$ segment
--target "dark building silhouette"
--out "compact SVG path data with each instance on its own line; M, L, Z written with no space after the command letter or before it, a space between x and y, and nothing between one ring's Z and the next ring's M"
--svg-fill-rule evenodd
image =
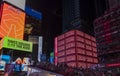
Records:
M96 15L95 13L96 17L99 17L104 14L105 10L109 8L109 5L108 0L94 0L95 2L95 9Z
M116 67L114 66L118 67L120 64L120 48L119 44L120 38L119 40L120 34L119 36L120 32L120 19L119 21L120 17L120 7L119 0L105 0L107 1L106 4L107 8L101 16L97 18L94 22L94 27L96 39L97 43L98 53L100 63L102 63L106 64L107 67Z
M77 29L92 35L94 35L93 26L93 20L97 17L98 17L102 14L103 14L105 9L107 8L106 5L106 1L104 0L100 1L102 0L91 0L93 1L87 0L63 0L63 9L62 7L63 11L62 9L63 13L63 17L62 15L63 19L62 17L63 23L63 32L69 31L69 30L73 29Z

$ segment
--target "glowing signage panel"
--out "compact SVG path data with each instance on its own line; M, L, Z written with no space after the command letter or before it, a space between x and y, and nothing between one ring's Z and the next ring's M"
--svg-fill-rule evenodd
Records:
M23 39L24 28L25 18L25 13L18 9L17 9L10 5L6 3L5 4L4 2L3 6L2 10L3 8L2 13L1 19L0 30L0 37L3 38L4 36L8 36L13 38L22 39Z
M32 43L27 41L20 40L8 37L5 37L4 39L3 48L7 48L11 49L24 51L28 52L32 52Z
M25 10L25 6L26 0L2 0L5 1L19 8L23 10Z

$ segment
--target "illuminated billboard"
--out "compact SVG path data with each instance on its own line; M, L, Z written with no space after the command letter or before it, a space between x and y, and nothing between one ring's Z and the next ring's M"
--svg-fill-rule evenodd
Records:
M11 49L24 51L28 52L32 52L32 43L27 41L20 40L8 37L4 37L3 48L6 48Z
M2 0L5 1L19 8L23 10L25 10L25 6L26 0Z
M25 18L25 13L22 11L16 8L15 8L12 6L6 3L3 3L2 12L1 20L0 29L0 38L3 38L5 36L9 36L10 37L19 39L23 39L24 28Z
M30 7L26 6L25 9L26 14L27 14L39 20L42 20L42 13L35 10Z
M56 36L55 41L54 48L55 46L54 50L55 48L54 52L55 60L54 62L56 66L58 63L58 49L57 45L58 47L57 42L58 40Z
M24 35L25 40L28 40L25 38L29 38L26 36L31 35L35 35L33 36L37 35L35 36L41 36L42 34L41 30L42 31L43 30L41 24L42 20L41 22L42 18L42 13L40 12L38 12L31 8L27 6L26 6L25 10L26 16L25 24Z
M1 59L0 62L0 71L4 71L6 63L9 63L11 58L9 55L1 55L0 58Z
M0 49L2 49L3 43L3 39L1 39L0 42Z

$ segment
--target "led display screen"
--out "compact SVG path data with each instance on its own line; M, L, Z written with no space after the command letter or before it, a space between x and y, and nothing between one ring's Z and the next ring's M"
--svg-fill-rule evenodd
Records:
M46 61L46 54L42 54L41 57L41 61L44 62Z
M24 39L27 40L28 40L27 37L28 39L28 35L35 35L33 36L37 35L35 36L41 36L42 34L42 29L41 25L42 13L40 12L38 12L31 8L26 6L25 10L26 14L25 28L24 31Z
M19 8L23 10L25 10L25 6L26 0L2 0L5 1Z
M55 61L54 62L56 66L58 62L58 49L57 45L58 47L57 42L58 40L56 36L55 41L54 48L55 50L54 51Z
M50 63L52 63L53 65L54 61L54 57L50 57Z
M51 52L50 55L50 57L54 57L54 52Z
M28 52L32 52L32 43L27 41L20 40L8 37L4 37L4 39L3 48L7 48L11 49L24 51Z
M9 63L11 58L9 55L1 55L0 58L1 59L0 62L0 72L1 70L4 71L5 69L6 62L7 63Z
M0 49L2 49L3 43L3 39L1 39L0 42Z
M26 57L23 58L23 59L19 57L12 63L15 64L14 71L28 71L28 65L30 65L30 61L29 63L30 58ZM21 67L20 65L21 63Z
M6 73L9 72L10 74L10 72L23 71L28 71L28 65L30 65L29 59L31 58L26 57L22 58L18 57L16 60L11 63L7 63L5 67L5 71Z
M0 63L0 71L4 71L6 63L5 61L1 60Z
M42 20L42 13L35 10L30 7L26 6L25 9L26 14L31 16L32 17L36 18L34 19Z
M1 19L0 30L0 38L3 38L5 36L9 36L10 37L19 39L23 39L24 27L25 17L25 13L22 11L16 8L15 8L12 6L6 3L3 4L2 13Z

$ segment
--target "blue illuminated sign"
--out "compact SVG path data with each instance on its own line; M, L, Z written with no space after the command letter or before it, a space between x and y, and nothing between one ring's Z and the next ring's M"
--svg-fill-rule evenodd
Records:
M37 19L41 20L42 18L42 13L35 10L27 6L26 6L25 10L26 14L27 14L36 18Z

